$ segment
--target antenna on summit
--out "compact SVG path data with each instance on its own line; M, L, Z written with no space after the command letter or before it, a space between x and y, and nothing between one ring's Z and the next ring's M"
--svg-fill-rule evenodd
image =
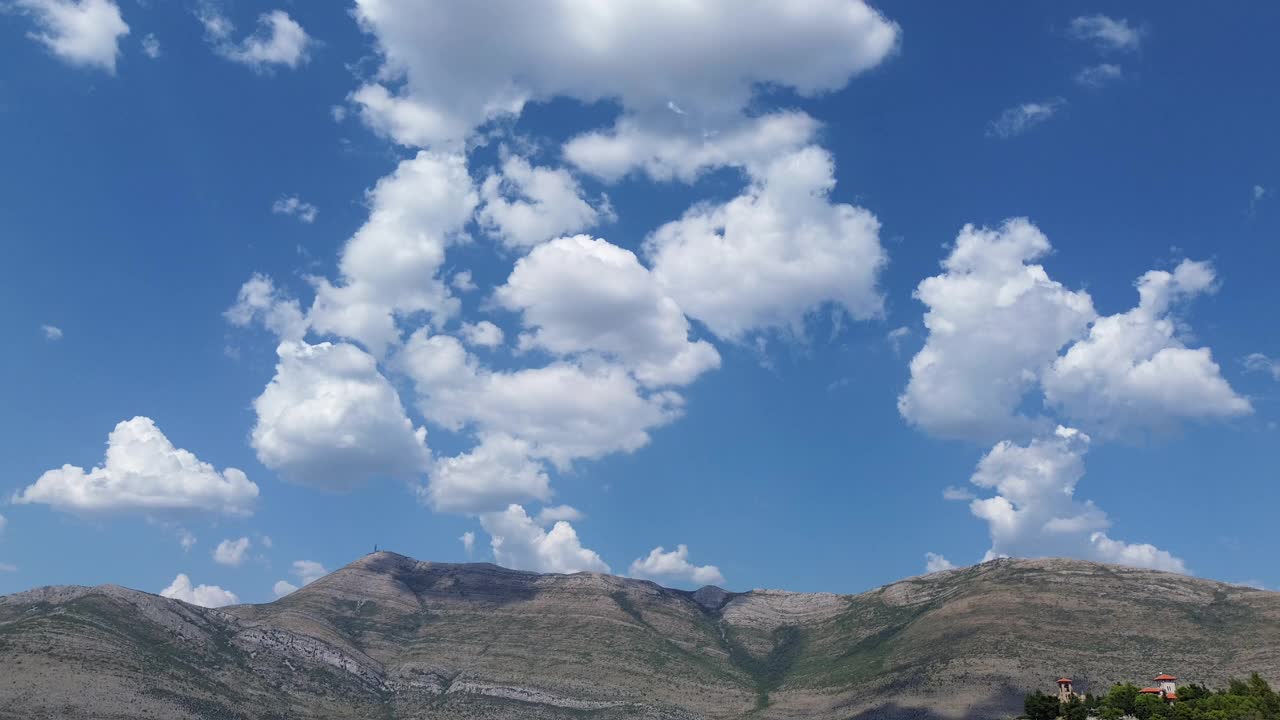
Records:
M373 553L375 553L375 555L378 551L378 545L375 543L373 550Z

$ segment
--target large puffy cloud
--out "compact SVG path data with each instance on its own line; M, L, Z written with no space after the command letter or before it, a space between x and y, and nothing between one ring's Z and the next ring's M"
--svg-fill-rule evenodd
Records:
M912 360L910 382L897 403L902 417L932 434L986 441L1028 432L1034 422L1016 412L1026 393L1035 386L1042 371L1054 361L1062 347L1082 334L1095 315L1088 293L1072 291L1050 278L1041 265L1032 262L1051 251L1049 240L1025 218L1011 219L997 230L964 226L943 266L945 273L921 281L914 296L928 307L923 320L929 332L924 346Z
M295 68L308 61L310 48L315 44L302 27L283 10L275 10L259 15L257 31L239 42L233 42L230 37L234 27L228 18L206 5L197 14L205 29L209 41L219 55L262 72L278 65Z
M678 394L668 391L646 393L626 369L607 362L555 362L546 366L503 372L483 368L456 338L419 329L407 341L394 362L414 382L418 407L426 419L454 431L472 428L481 435L504 434L529 443L531 456L548 460L563 469L579 458L598 458L613 452L635 450L649 443L649 430L678 418L684 403Z
M176 448L150 418L140 416L117 424L108 437L107 450L103 464L88 471L70 464L46 472L33 484L13 496L13 502L21 504L46 504L60 510L81 513L124 511L156 512L179 511L198 511L237 516L250 515L260 490L238 469L228 468L220 472L187 450Z
M1209 263L1184 260L1172 271L1149 271L1138 280L1139 305L1126 312L1100 318L1091 326L1088 336L1072 345L1063 356L1056 360L1043 378L1046 401L1092 433L1113 436L1141 430L1169 428L1184 420L1226 418L1252 412L1249 401L1233 392L1207 348L1186 348L1178 336L1178 327L1172 314L1178 305L1215 288L1215 272Z
M592 131L573 138L563 146L565 158L575 166L606 181L615 181L638 168L653 180L693 182L704 171L717 167L764 168L770 160L808 145L816 135L819 125L811 116L799 111L781 111L740 121L714 133L693 134L644 126L630 118L622 118L610 131Z
M566 233L586 229L613 217L606 200L600 209L585 201L580 185L567 170L532 166L526 159L511 155L502 162L501 173L490 174L480 187L484 203L476 217L487 232L501 239L505 245L515 248L529 247Z
M582 235L562 238L541 245L516 264L505 285L497 288L494 299L509 309L521 311L528 332L520 337L521 348L539 348L562 356L590 352L601 353L627 367L646 385L687 384L705 371L719 366L720 358L715 348L705 341L689 341L690 326L681 309L631 251Z
M425 429L413 427L394 388L380 373L374 358L353 345L322 343L316 345L287 341L277 348L279 359L274 378L253 404L258 417L250 439L261 463L279 472L287 481L336 490L349 489L373 477L414 478L426 471L430 458L425 442Z
M661 546L655 547L645 558L638 558L632 562L628 571L629 576L663 582L688 583L699 585L722 585L725 581L719 569L713 565L696 566L689 562L687 545L681 544L674 551L667 551Z
M760 167L747 168L751 181L744 193L724 204L694 206L681 218L661 227L646 241L645 252L661 285L689 315L703 322L720 338L739 340L752 331L776 328L801 329L806 315L829 303L856 318L871 318L881 313L883 300L877 286L877 276L887 257L879 241L879 222L869 211L846 204L832 204L828 197L835 183L831 156L819 147L811 146L771 159Z
M397 343L401 335L396 323L396 315L426 312L439 322L455 314L459 305L439 274L447 246L459 239L479 200L468 173L463 155L423 152L401 162L392 174L381 179L368 194L370 217L346 244L339 264L342 280L336 285L323 278L313 278L317 293L308 318L314 329L359 341L380 358L389 344Z
M173 599L208 608L216 608L240 603L237 595L218 586L201 584L195 587L187 575L180 573L175 578L171 584L159 592L162 597Z
M549 479L540 463L530 458L532 447L528 442L499 433L486 436L473 450L457 456L438 460L432 468L428 486L422 490L422 497L436 510L471 513L501 511L514 500L548 500L551 496Z
M566 1L535 5L514 0L481 6L465 3L430 6L410 0L358 0L355 17L375 37L383 56L382 81L403 78L403 85L393 95L384 84L367 84L352 95L368 124L403 144L420 146L460 141L489 119L518 114L527 102L563 96L589 101L611 97L632 113L668 113L671 106L703 122L733 115L746 105L759 85L786 86L808 96L843 87L853 75L879 64L895 47L899 28L859 0L820 0L798 4L781 0L746 4L721 0L692 3L663 3L660 8L641 0L626 0L591 6ZM482 40L502 36L499 47Z
M573 526L567 521L557 521L550 530L546 530L529 516L522 506L513 503L505 511L481 514L481 525L491 538L491 546L496 564L511 568L553 573L570 573L583 571L609 572L610 568L595 551L583 547Z
M129 27L122 17L119 6L112 0L16 0L16 6L28 12L34 19L40 31L29 35L44 45L59 58L70 64L98 68L114 74L119 53L119 40L129 33Z
M1059 426L1053 434L1035 438L1025 445L1004 441L997 444L983 457L970 480L976 487L996 491L992 497L974 499L970 503L971 513L987 522L992 543L986 557L1019 556L1026 557L1071 556L1182 573L1187 572L1184 562L1168 552L1147 544L1130 544L1110 538L1105 531L1112 525L1105 512L1091 502L1073 499L1077 484L1084 474L1083 458L1091 439L1076 429Z

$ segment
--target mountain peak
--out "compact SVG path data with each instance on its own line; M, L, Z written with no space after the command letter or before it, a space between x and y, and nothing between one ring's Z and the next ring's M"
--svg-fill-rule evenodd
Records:
M1280 595L1183 576L1072 560L1002 560L903 580L855 595L758 590L738 594L711 585L692 591L666 589L652 582L593 573L539 574L482 563L435 563L385 551L365 555L276 602L210 610L115 586L45 588L0 598L0 666L9 671L0 686L0 705L20 717L301 717L318 718L409 717L429 706L452 718L504 717L565 718L583 714L675 720L730 718L979 717L1015 715L1027 690L1054 690L1055 678L1071 676L1080 690L1102 690L1114 680L1143 679L1164 671L1210 686L1253 671L1280 678Z

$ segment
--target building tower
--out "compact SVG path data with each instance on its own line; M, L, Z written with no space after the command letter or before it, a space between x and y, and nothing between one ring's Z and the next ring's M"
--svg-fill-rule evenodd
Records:
M1072 679L1064 677L1057 680L1059 690L1058 695L1060 703L1069 703L1075 696L1072 687Z
M1163 692L1165 698L1170 699L1177 699L1176 688L1176 677L1163 673L1152 679L1155 681Z

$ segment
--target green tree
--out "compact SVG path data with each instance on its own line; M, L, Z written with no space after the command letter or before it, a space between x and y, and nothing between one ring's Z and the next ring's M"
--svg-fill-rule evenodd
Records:
M1088 705L1078 697L1073 697L1070 701L1062 706L1062 716L1068 720L1087 720L1090 714Z
M1135 701L1138 694L1139 688L1131 683L1113 685L1103 703L1120 711L1121 715L1133 715L1135 711Z
M1026 695L1024 702L1024 712L1029 720L1055 720L1061 715L1061 708L1057 697L1045 694L1039 691Z
M1097 711L1097 716L1104 720L1119 720L1124 716L1124 712L1120 709L1107 704L1104 701Z
M1133 714L1140 720L1152 720L1153 716L1159 715L1163 715L1163 711L1166 706L1166 702L1161 696L1153 694L1141 694L1134 700L1134 710Z
M1202 685L1191 683L1178 688L1177 693L1178 699L1184 703L1196 701L1212 695L1212 691Z

